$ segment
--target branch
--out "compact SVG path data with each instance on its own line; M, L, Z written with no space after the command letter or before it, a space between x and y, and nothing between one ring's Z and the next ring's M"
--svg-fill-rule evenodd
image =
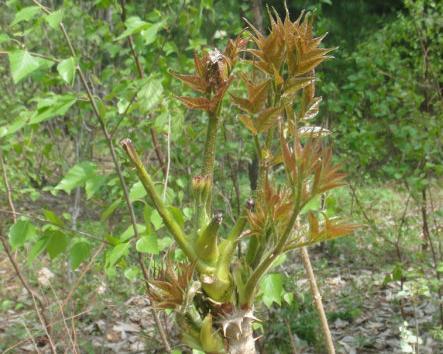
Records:
M144 167L142 162L135 149L130 139L124 139L121 144L137 171L138 176L150 198L153 202L155 207L159 213L168 229L171 233L179 246L190 260L191 262L195 262L197 259L195 252L188 241L184 232L174 219L166 208L162 200L156 191L153 180Z
M325 337L326 345L329 354L335 354L335 350L332 338L328 324L322 301L321 295L318 288L315 277L309 257L308 251L305 247L301 247L301 254L305 270L307 274L312 294L313 294L315 305L317 309L320 319L323 333Z
M154 150L158 161L165 178L167 175L167 167L164 161L164 158L160 148L156 132L153 128L150 128L150 132L152 140L154 146ZM128 43L130 47L131 53L134 59L139 77L142 79L144 78L144 71L135 48L131 34L128 37ZM125 0L120 0L120 4L122 9L121 17L123 24L126 20L126 15Z

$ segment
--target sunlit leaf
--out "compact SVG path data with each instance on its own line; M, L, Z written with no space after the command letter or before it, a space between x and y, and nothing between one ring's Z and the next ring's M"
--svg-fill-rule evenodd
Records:
M75 76L76 68L76 62L75 58L71 57L62 61L57 65L57 69L62 79L69 84L73 84Z
M69 94L64 95L52 95L48 97L38 100L38 110L36 114L32 115L28 123L31 124L35 124L43 122L56 117L65 115L70 108L77 100L76 96Z
M164 21L160 21L160 22L152 24L147 28L141 31L141 35L144 40L144 44L146 45L150 45L151 44L156 40L158 31L163 27L165 22Z
M136 33L139 33L140 31L148 29L148 28L153 25L149 23L142 20L138 17L136 16L132 16L134 17L129 17L125 22L126 29L121 35L116 38L116 40L120 40Z
M17 50L9 53L10 69L14 83L17 83L28 76L35 71L40 67L41 63L38 59L33 56L28 52L23 50Z
M127 256L129 252L130 246L130 242L125 242L127 243L122 243L115 246L109 253L108 267L112 267L123 257Z
M89 161L86 161L79 163L72 167L54 189L57 190L62 190L69 193L75 188L83 185L87 180L96 176L96 168L95 164Z
M274 302L281 306L281 302L283 294L283 275L278 273L274 273L265 275L260 283L260 289L263 295L262 296L263 301L267 307L271 307Z
M149 235L145 235L143 236L137 241L136 246L136 250L139 252L143 253L156 254L154 255L159 254L160 250L157 237L154 233Z
M40 13L40 8L37 6L30 6L22 9L16 13L13 21L10 26L13 26L21 22L30 20L38 14Z
M55 11L50 14L45 16L45 19L51 28L56 29L57 29L61 22L64 14L62 9Z

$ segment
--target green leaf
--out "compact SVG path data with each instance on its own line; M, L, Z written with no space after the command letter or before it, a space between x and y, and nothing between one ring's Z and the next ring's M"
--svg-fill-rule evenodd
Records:
M68 237L62 232L63 231L50 229L45 232L45 233L48 237L48 241L46 249L51 259L55 259L58 255L65 251L68 245Z
M46 248L48 241L48 237L44 236L35 243L32 247L28 255L27 260L29 265L32 264L32 263L39 254Z
M62 227L64 226L64 223L53 211L47 210L46 209L42 211L45 217L45 219L53 225L59 226Z
M132 202L143 199L146 195L147 194L141 182L136 182L131 188L129 194L130 201Z
M110 204L102 213L100 217L100 221L102 222L108 219L114 212L119 206L121 204L122 200L119 198Z
M13 225L11 227L9 231L9 242L13 250L14 250L24 245L25 242L36 235L36 231L33 224L27 220L19 220Z
M132 266L128 268L124 271L124 274L125 276L128 280L133 281L137 280L138 276L140 272L139 268L134 266Z
M81 186L89 179L94 177L96 173L96 167L94 163L88 161L84 161L72 167L65 176L58 184L53 190L62 190L66 192L66 193L70 193L74 188Z
M138 17L137 16L133 16L133 17L128 18L125 22L126 29L120 36L116 38L116 40L120 40L148 28L152 25L142 20Z
M101 188L106 181L106 176L96 175L86 180L85 188L87 199L88 199L92 198L95 193Z
M122 243L117 245L111 250L111 251L109 255L109 262L108 267L111 267L115 265L122 257L127 255L129 251L130 245L130 243Z
M163 87L161 81L157 79L148 78L144 79L141 87L137 95L138 100L141 112L147 112L152 110L160 101L162 97L163 91Z
M151 223L153 224L154 228L156 231L163 227L164 225L163 220L157 210L153 210L153 211L151 214Z
M28 111L24 111L20 113L18 118L10 124L7 124L0 127L0 138L13 134L25 126L28 122L30 113Z
M63 116L69 109L77 100L75 96L68 94L64 95L53 95L38 100L38 107L37 105L38 112L29 119L29 124L36 124L48 120L57 116Z
M22 50L16 50L8 53L10 64L10 68L13 80L16 84L29 75L35 71L40 67L41 63L38 59L32 56L29 52Z
M122 242L124 242L128 240L134 236L134 229L132 225L129 225L125 231L119 236L119 240ZM137 224L137 230L139 234L140 234L144 233L146 229L145 225L141 224Z
M4 33L0 33L0 44L6 42L10 41L10 37L6 34Z
M73 84L75 78L76 66L76 61L74 57L70 57L70 58L64 60L60 62L57 66L57 70L64 81L71 85Z
M30 20L34 17L40 12L40 8L37 6L30 6L24 8L17 12L12 23L11 22L11 26L13 26L21 22Z
M276 273L268 274L264 276L260 284L260 288L262 292L263 296L263 301L267 307L271 307L274 302L281 305L281 301L283 294L283 278L282 274Z
M149 24L149 27L146 29L141 31L141 35L144 40L146 46L147 45L151 44L156 41L158 31L163 27L164 23L164 21L160 21L160 22L153 24Z
M55 11L45 17L45 19L51 28L56 29L57 29L61 22L63 18L63 10L61 9L56 11Z
M284 301L288 304L291 305L293 303L294 299L294 295L293 293L285 292L283 296Z
M170 246L174 243L173 239L169 237L164 237L159 239L158 238L159 250L160 251L162 251Z
M89 242L82 240L77 242L72 246L72 247L70 251L70 260L71 266L73 270L77 269L81 263L85 260L89 258L91 249Z
M141 253L147 253L156 255L159 254L160 250L157 236L154 234L149 234L151 235L144 236L139 239L136 244L136 250Z

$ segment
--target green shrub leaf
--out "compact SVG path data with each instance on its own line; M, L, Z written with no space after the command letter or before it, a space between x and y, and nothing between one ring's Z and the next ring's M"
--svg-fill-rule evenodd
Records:
M40 12L40 8L37 6L30 6L24 8L17 12L12 23L11 22L11 26L13 26L21 22L28 21L32 19L34 17Z
M68 237L62 231L58 230L48 230L44 233L48 236L48 242L46 248L49 255L51 259L55 259L58 255L65 251L68 245Z
M263 301L267 307L271 307L274 302L281 305L281 301L283 294L283 278L282 274L274 273L265 275L263 279L260 284L260 288L262 292L263 296Z
M160 250L157 237L155 234L152 234L141 237L137 242L136 245L136 250L141 253L158 254L159 254Z
M36 231L34 225L30 221L26 220L19 220L13 225L11 227L9 231L9 241L12 248L14 250L24 245L27 240L36 235Z
M75 58L71 57L69 58L64 60L60 62L57 66L57 70L64 81L71 85L73 84L75 78L76 66L76 62Z
M35 71L40 67L41 63L38 59L33 56L28 52L23 50L17 50L9 53L10 68L13 80L16 84L28 76Z
M82 240L77 242L72 246L72 247L70 251L70 258L71 266L73 270L77 269L81 263L85 260L89 258L91 249L89 242Z

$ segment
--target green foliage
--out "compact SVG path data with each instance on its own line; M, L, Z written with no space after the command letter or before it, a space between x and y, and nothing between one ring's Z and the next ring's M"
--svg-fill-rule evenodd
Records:
M17 83L38 69L42 66L42 61L35 57L30 54L29 52L21 50L17 50L9 53L10 67L12 77L15 83Z
M12 248L14 250L24 245L25 242L35 237L35 228L32 223L27 220L19 220L16 224L12 225L9 231L9 241Z
M441 134L442 115L441 102L437 77L442 70L438 47L442 47L439 34L439 18L442 10L441 4L431 1L405 2L409 13L399 15L397 19L370 35L368 40L358 46L356 51L349 56L349 72L345 86L338 92L337 87L329 86L326 92L333 95L339 95L341 99L328 101L328 108L336 118L339 142L338 147L343 156L356 161L374 176L394 178L400 180L406 178L412 187L420 190L428 176L441 175L442 171L438 163L443 158L438 143L443 138Z

